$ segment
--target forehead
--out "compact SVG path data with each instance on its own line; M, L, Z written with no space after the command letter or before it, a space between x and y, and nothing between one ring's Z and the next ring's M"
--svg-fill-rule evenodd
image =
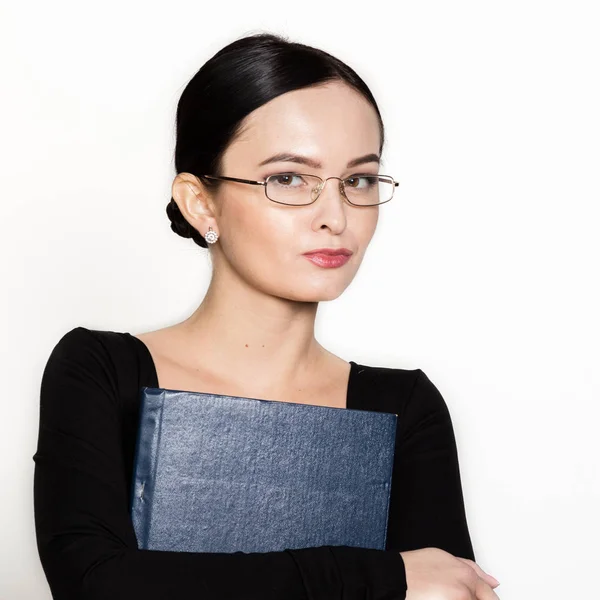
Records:
M380 137L379 122L375 108L356 90L340 82L329 82L324 85L296 90L277 97L249 114L243 122L241 132L231 144L223 158L224 166L251 165L256 166L264 159L276 153L294 153L312 157L320 162L324 168L339 168L353 158L369 153L379 154Z

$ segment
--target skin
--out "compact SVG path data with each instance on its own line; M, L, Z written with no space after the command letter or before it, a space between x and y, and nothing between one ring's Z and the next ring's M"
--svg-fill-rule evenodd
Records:
M344 407L350 364L328 351L315 338L314 331L318 302L336 299L353 282L377 225L379 207L354 207L340 195L336 180L329 180L315 204L292 208L267 200L263 187L227 181L216 194L190 173L179 173L172 184L172 194L186 220L204 236L210 225L219 235L219 240L208 248L214 268L208 291L198 308L186 320L171 327L137 336L149 346L157 365L160 386L178 389L209 389L213 392ZM223 175L258 180L283 171L344 177L358 172L378 174L380 165L374 161L350 168L347 162L370 153L378 155L380 143L379 126L375 110L359 93L341 82L285 93L257 109L245 119L243 131L228 147L223 158ZM324 247L346 247L354 253L344 266L334 269L322 269L301 256L304 252ZM298 153L322 164L319 168L293 162L279 162L259 167L261 161L279 152Z
M405 566L407 586L406 600L500 600L493 588L498 587L499 583L494 577L487 573L474 561L460 557L456 557L440 548L429 547L416 550L400 552Z

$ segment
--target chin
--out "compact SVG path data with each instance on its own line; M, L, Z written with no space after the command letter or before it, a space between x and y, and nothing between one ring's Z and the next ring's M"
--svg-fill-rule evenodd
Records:
M306 287L303 291L296 288L292 293L282 296L291 300L299 302L308 302L312 303L336 300L344 291L346 287L334 287L330 286L326 289L324 285L323 289L314 289L307 291Z

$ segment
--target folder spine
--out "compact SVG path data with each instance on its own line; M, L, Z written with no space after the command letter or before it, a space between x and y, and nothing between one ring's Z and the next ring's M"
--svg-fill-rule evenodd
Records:
M385 511L387 516L389 514L390 503L391 497L391 491L393 483L393 475L394 461L392 460L389 465L388 474L386 485L387 489L387 499ZM385 549L386 547L389 519L386 519L380 548ZM397 428L398 414L392 413L395 415L393 428L394 432L394 437L396 440ZM394 456L396 452L396 442L394 442Z
M145 434L138 436L136 447L134 464L137 465L133 482L134 486L132 508L132 519L139 537L138 542L138 549L147 549L152 519L153 496L158 464L160 441L165 400L165 392L161 389L143 387L140 392L140 417L139 428Z

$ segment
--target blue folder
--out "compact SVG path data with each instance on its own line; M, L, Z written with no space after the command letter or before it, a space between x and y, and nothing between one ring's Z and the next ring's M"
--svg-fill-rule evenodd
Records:
M197 552L264 552L327 545L342 545L385 550L397 421L397 415L392 413L332 407L148 387L140 389L140 407L130 510L139 549Z

